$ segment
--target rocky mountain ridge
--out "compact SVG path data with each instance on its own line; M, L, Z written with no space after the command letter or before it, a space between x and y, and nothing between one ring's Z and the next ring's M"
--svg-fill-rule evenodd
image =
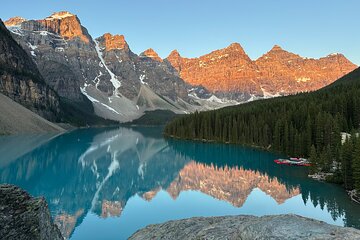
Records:
M27 21L26 19L18 16L11 18L4 22L5 25L9 27L14 26L20 25L22 22Z
M154 51L148 50L143 55L139 56L132 52L124 37L120 35L112 35L107 33L96 39L92 38L76 16L68 12L59 12L41 20L17 21L13 19L7 21L9 30L13 31L13 36L29 54L37 64L39 69L45 80L61 97L77 105L81 105L88 100L93 104L95 114L103 118L124 122L138 118L146 111L159 109L170 110L176 113L192 112L196 110L206 110L224 106L227 104L205 99L188 97L189 91L192 87L175 74L173 68L167 63L162 62Z
M47 86L36 65L28 55L13 39L1 20L0 21L0 92L34 112L49 120L56 121L60 116L60 105L58 95L52 89Z
M102 118L125 122L138 118L146 111L161 110L170 110L179 114L214 109L260 98L265 98L319 89L357 67L340 54L333 55L317 60L304 58L286 51L277 46L255 61L251 60L239 43L234 43L226 48L214 51L198 58L183 58L177 51L173 51L166 59L161 59L157 53L151 48L138 55L132 52L123 35L114 35L107 33L95 39L92 38L77 16L71 13L64 11L52 15L41 20L26 20L18 16L5 22L16 40L36 63L47 84L57 92L59 96L77 107L91 103L94 113Z
M175 49L166 59L179 73L180 77L190 84L197 85L202 85L211 91L223 95L230 92L237 93L237 96L242 96L248 98L252 95L263 97L271 97L279 95L285 95L316 90L325 86L333 82L342 76L354 70L357 66L352 63L341 54L331 54L325 57L319 59L305 58L293 53L283 50L280 46L276 45L268 52L256 60L251 60L239 43L234 43L223 49L217 50L198 58L183 58Z

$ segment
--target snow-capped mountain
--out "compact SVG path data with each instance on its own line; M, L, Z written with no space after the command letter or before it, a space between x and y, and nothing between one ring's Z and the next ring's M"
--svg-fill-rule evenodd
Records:
M5 22L15 38L36 62L41 73L49 85L62 97L79 104L84 101L83 95L92 102L96 114L101 117L124 122L138 118L146 111L159 109L170 110L176 113L183 113L218 108L233 103L215 102L198 97L194 98L188 93L192 87L175 74L171 65L162 61L154 51L147 50L139 56L132 52L124 37L120 35L105 34L97 39L93 39L77 17L69 12L58 12L42 20L26 20L22 18L11 19Z
M124 122L139 118L146 111L161 109L170 110L176 113L185 113L219 108L261 98L266 98L306 91L315 90L328 84L357 67L340 54L332 55L318 60L312 59L306 59L286 51L277 46L256 61L251 60L240 45L235 43L224 49L218 50L201 57L190 59L181 57L177 51L173 51L167 59L161 59L153 49L149 49L138 55L132 52L123 35L114 35L107 33L95 39L93 39L76 15L67 12L59 12L40 20L29 20L19 17L12 18L5 22L14 37L36 63L47 84L57 92L60 97L80 106L85 102L91 101L95 114L103 118Z

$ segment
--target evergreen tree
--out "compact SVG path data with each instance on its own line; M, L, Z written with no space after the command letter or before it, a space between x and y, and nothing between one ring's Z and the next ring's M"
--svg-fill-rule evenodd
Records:
M291 96L255 101L246 104L205 112L198 112L180 117L175 119L166 126L164 131L164 135L188 139L195 139L200 140L204 139L217 141L254 145L293 156L309 157L313 165L311 171L329 171L334 173L337 182L342 182L346 188L350 189L354 187L359 188L360 174L357 133L360 127L360 68L329 86L316 92L299 94ZM342 144L341 132L351 132L351 138Z
M355 141L353 155L352 166L353 172L354 186L356 190L360 191L360 140L358 139Z

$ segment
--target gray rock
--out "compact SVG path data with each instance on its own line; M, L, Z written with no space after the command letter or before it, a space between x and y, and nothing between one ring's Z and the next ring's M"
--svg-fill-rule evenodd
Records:
M39 239L44 240L58 240L63 239L57 226L52 221L48 207L48 206L44 198L33 198L23 190L13 185L3 184L5 185L0 185L0 239L15 240L21 239L22 240L35 240Z
M242 215L238 216L214 217L210 217L206 218L202 217L167 222L162 224L150 225L138 231L129 238L133 240L150 239L213 239L234 239L251 240L255 239L259 240L266 239L287 240L300 239L327 240L331 239L352 240L360 239L360 231L352 228L345 228L327 224L323 222L295 215L287 214L289 215L278 215L258 217Z
M145 54L138 55L132 52L123 36L106 34L94 40L76 16L66 12L61 12L42 20L25 20L17 25L8 25L13 37L22 47L36 64L46 83L60 96L62 101L71 102L77 109L86 104L93 104L92 112L101 118L124 122L130 121L143 115L145 111L164 110L169 110L179 114L190 112L212 109L234 104L234 102L225 103L217 101L207 101L213 94L191 93L194 87L186 83L168 61L164 61L158 57L153 59Z
M51 89L47 86L36 65L28 55L14 40L0 19L0 92L34 112L47 119L53 121L58 120L61 109L60 111L60 105L58 95Z

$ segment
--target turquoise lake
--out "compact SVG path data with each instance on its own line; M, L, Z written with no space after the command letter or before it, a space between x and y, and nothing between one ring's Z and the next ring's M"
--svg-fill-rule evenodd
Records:
M0 137L0 182L15 184L25 189L34 196L44 196L48 203L54 220L58 225L65 237L75 240L90 239L125 239L138 230L149 224L160 223L170 220L199 216L213 216L247 214L259 216L273 214L291 213L324 221L331 224L360 228L360 206L350 201L345 191L340 186L315 181L307 178L307 169L303 167L293 167L274 164L273 160L281 156L271 153L239 146L222 144L209 144L169 139L164 139L161 134L161 128L124 128L104 128L82 129L59 135L32 135Z

